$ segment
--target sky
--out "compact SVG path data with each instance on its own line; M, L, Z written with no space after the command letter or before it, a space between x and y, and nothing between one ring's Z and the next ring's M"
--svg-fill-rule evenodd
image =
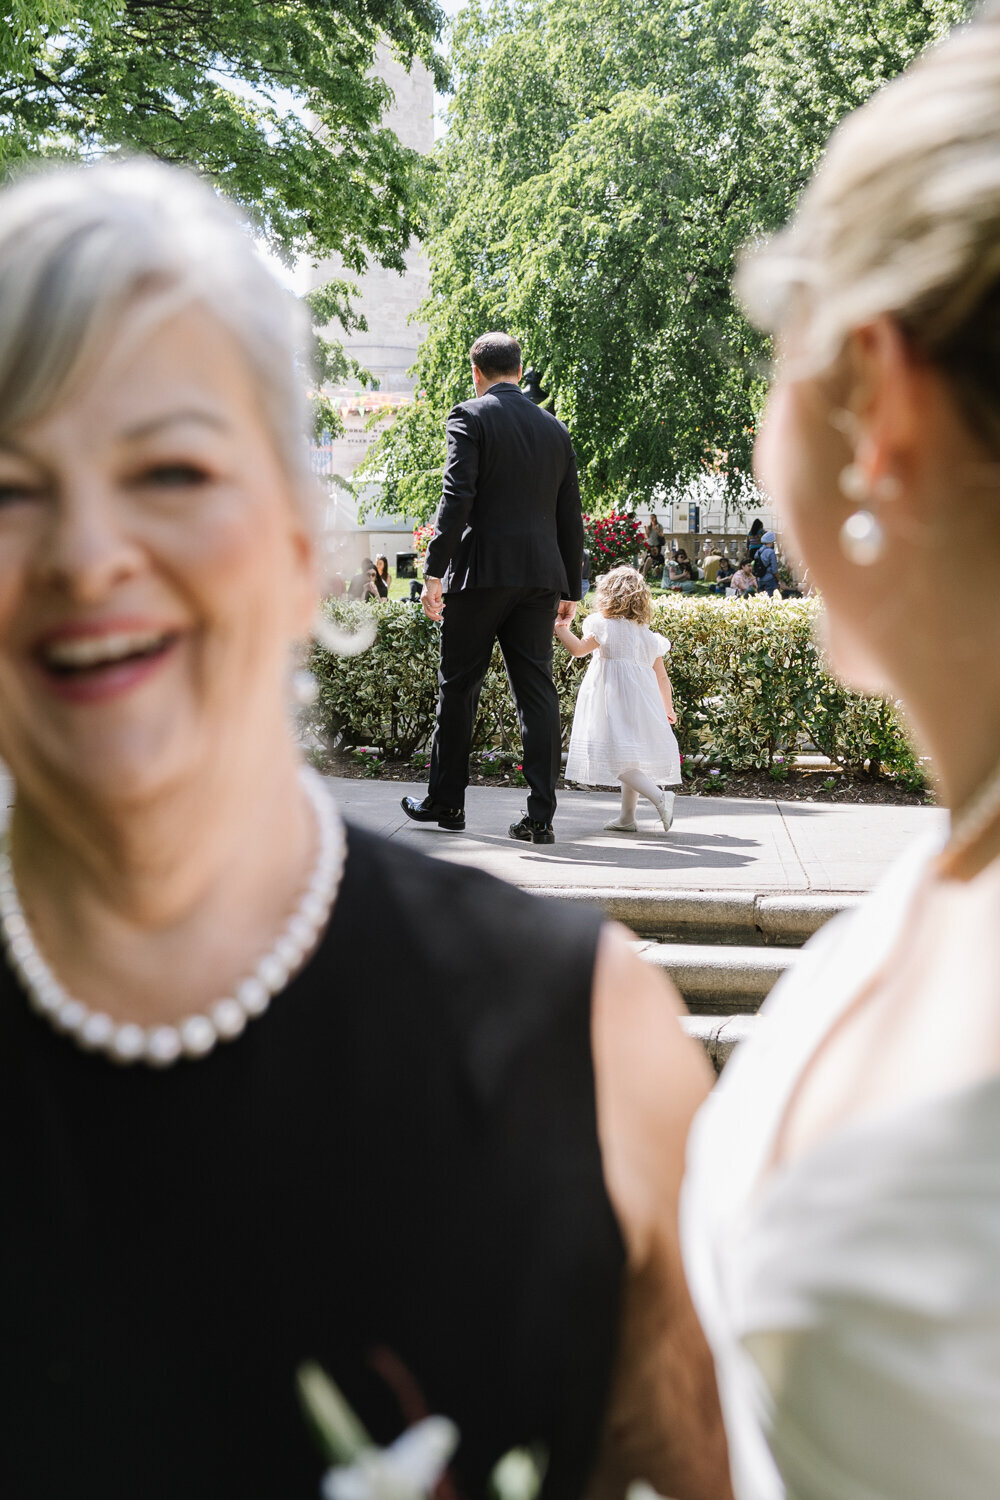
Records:
M443 116L443 111L446 101L444 96L435 93L435 139L439 138L444 131ZM440 5L450 19L454 17L467 0L439 0Z

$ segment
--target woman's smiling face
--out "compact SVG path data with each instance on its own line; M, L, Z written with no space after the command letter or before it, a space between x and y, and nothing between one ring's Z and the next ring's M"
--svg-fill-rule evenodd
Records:
M238 753L239 742L281 715L289 645L307 632L316 593L308 534L261 409L250 371L234 339L206 310L191 308L145 331L126 320L107 355L52 410L0 440L0 753L34 801L54 785L106 801L145 799Z

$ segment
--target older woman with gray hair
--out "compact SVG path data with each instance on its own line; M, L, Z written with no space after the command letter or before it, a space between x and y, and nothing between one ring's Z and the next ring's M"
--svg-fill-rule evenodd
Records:
M303 765L289 718L289 681L318 606L315 515L305 431L302 309L272 281L231 211L195 179L147 163L46 173L0 196L0 749L17 789L0 867L0 1281L0 1492L13 1497L101 1496L101 1500L315 1497L322 1465L295 1404L296 1367L315 1358L335 1377L380 1442L429 1409L454 1419L462 1435L453 1474L465 1494L482 1493L493 1464L513 1445L539 1443L548 1452L547 1492L573 1500L589 1479L611 1495L639 1472L671 1494L709 1499L726 1490L724 1454L711 1370L680 1271L676 1210L687 1122L707 1088L703 1058L682 1037L672 997L617 932L589 913L542 903L475 872L412 854L344 825L323 783ZM370 988L372 952L407 982Z
M740 284L750 308L778 333L778 371L756 449L759 479L783 512L787 536L825 599L828 646L835 666L852 685L902 698L921 746L932 757L951 818L913 848L866 903L822 932L768 1002L763 1033L731 1065L693 1130L684 1215L687 1269L716 1358L739 1500L943 1500L989 1500L1000 1492L1000 619L993 596L939 565L951 536L972 530L983 537L979 568L1000 564L1000 18L995 6L936 48L843 124L803 199L793 225L745 265Z

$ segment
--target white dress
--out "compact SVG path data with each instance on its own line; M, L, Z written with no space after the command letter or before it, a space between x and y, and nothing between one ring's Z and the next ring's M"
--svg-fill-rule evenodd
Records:
M840 1125L815 1147L771 1170L774 1140L797 1081L824 1037L890 952L940 837L908 853L862 906L825 927L769 998L759 1034L736 1054L694 1122L681 1210L683 1247L691 1292L714 1354L738 1500L993 1500L1000 1495L1000 1076Z
M678 745L667 716L653 667L655 660L670 651L667 638L631 621L594 614L585 619L581 633L597 640L600 648L592 656L577 697L565 774L567 780L592 785L613 785L622 770L639 769L655 782L667 786L681 781Z

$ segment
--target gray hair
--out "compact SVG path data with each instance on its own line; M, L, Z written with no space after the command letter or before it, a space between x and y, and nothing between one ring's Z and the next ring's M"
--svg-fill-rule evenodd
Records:
M791 321L800 333L814 371L831 367L851 330L883 313L894 317L913 344L945 373L973 430L995 451L1000 451L1000 8L994 3L973 22L956 30L845 121L837 132L789 227L743 259L736 287L749 313L761 327L773 329Z
M227 329L246 359L279 458L310 535L319 542L320 492L309 461L307 391L312 339L309 316L303 303L282 287L264 263L236 209L192 173L139 158L126 161L34 171L0 194L0 433L7 433L52 409L107 350L127 313L142 308L160 320L194 304L205 307ZM370 643L374 631L367 626L349 636L318 612L313 633L330 650L352 655Z
M246 358L281 462L313 530L316 522L315 487L308 457L306 383L311 332L304 304L280 286L261 258L235 209L190 172L138 158L130 161L34 171L0 194L0 433L45 414L107 349L125 313L148 304L152 316L166 316L190 304L201 304L227 328Z

